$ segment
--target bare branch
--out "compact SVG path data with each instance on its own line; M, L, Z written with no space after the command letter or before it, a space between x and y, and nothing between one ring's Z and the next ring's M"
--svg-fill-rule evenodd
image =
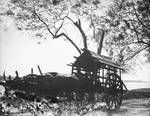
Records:
M135 33L137 38L137 42L135 42L141 44L142 43L146 45L150 46L150 44L143 41L144 38L139 38L139 34L140 35L142 36L140 32L138 31L133 22L134 21L131 21L132 27L133 25L133 30Z
M77 45L64 33L62 33L58 35L57 35L60 30L62 27L64 23L64 18L63 21L59 27L56 31L55 34L53 34L49 27L47 23L42 20L40 16L35 12L37 11L34 11L35 14L40 21L45 25L47 29L51 34L53 37L54 38L60 38L58 37L62 36L66 37L69 42L76 48L80 55L81 53L81 52ZM61 20L62 20L62 19L61 18ZM55 28L56 28L56 27L55 26Z
M135 14L135 15L138 20L140 24L149 30L150 30L150 27L149 27L142 22L139 17L135 7L134 4L133 0L132 1L133 7Z
M128 61L134 57L141 52L149 47L150 46L145 46L145 47L139 50L132 55L128 57L124 60L125 61L123 62Z
M62 27L64 23L64 19L63 21L57 30L55 34L56 36L57 34Z
M139 33L136 29L136 28L131 20L131 23L133 27L133 29L135 32L138 42L140 41L140 39L138 35Z
M91 24L89 25L93 27L93 38L97 37L96 36L96 27L93 22L92 16L90 15Z
M81 26L81 22L79 18L78 21L74 22L70 17L66 16L65 18L69 19L77 28L80 32L82 36L83 40L84 48L87 49L88 49L87 44L87 37L83 30Z
M76 48L80 55L81 53L81 51L75 43L64 33L60 33L62 34L56 35L55 34L54 38L60 38L58 37L62 36L66 37L69 42Z
M34 13L41 22L45 25L47 29L50 33L53 37L54 35L50 29L47 23L43 21L40 17L36 12L34 9Z

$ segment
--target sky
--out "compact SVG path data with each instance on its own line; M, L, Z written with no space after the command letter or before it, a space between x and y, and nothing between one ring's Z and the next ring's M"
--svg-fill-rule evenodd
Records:
M39 40L37 40L33 38L28 34L24 32L18 32L14 26L12 25L14 24L9 24L13 26L12 27L5 31L1 29L0 39L1 49L0 55L1 57L0 64L1 62L0 69L0 73L1 73L5 70L7 75L8 74L14 75L14 71L17 70L18 70L19 74L22 75L29 74L31 69L32 68L33 68L35 73L38 73L37 69L37 65L39 65L41 68L43 72L52 71L57 71L62 72L62 70L63 67L67 67L64 64L70 63L72 59L71 60L71 56L75 55L77 53L73 54L72 51L75 52L72 47L73 46L68 46L69 43L62 40L64 39L55 40L49 39L43 40L41 44L38 44ZM63 69L66 69L64 70L63 70L64 72L68 72L68 67Z
M79 56L79 54L75 48L67 41L63 41L65 40L63 38L59 38L54 40L50 37L46 37L48 38L43 40L37 39L31 34L24 31L18 31L15 26L13 20L10 20L4 24L6 25L1 25L0 32L0 74L2 75L3 72L6 71L6 74L15 76L15 71L17 70L21 76L31 73L31 68L33 68L35 73L39 74L37 66L38 64L43 72L43 73L48 72L57 72L70 74L71 72L71 67L66 65L72 63L75 59L74 60L74 56ZM81 47L82 46L82 42L80 34L78 31L70 31L69 34L73 37L75 42ZM72 30L70 26L69 28L71 30Z
M13 20L6 20L5 25L5 27L2 23L0 26L0 74L1 76L5 70L6 74L6 75L10 75L15 76L15 71L17 70L18 71L20 76L28 75L31 71L31 67L32 69L33 67L34 73L39 74L38 70L37 65L39 65L43 73L50 72L58 72L68 74L72 73L71 72L71 67L66 65L75 61L74 56L79 56L79 55L77 51L69 42L65 41L64 40L63 38L59 38L54 40L50 37L47 37L49 38L43 40L35 39L32 35L27 32L23 31L18 31L15 26ZM142 64L141 62L140 66L136 66L134 72L132 72L132 71L127 74L123 74L122 76L123 80L131 80L146 81L146 84L143 83L142 87L150 87L150 70L149 72L150 67L150 63ZM80 34L78 31L74 31L74 29L70 27L69 26L70 32L69 30L69 35L71 35L71 37L82 49L82 40ZM89 49L93 51L95 51L97 45L93 42L91 40L91 44L89 45ZM141 56L138 62L142 61L145 58ZM128 84L128 82L126 82L130 88L133 88L131 84ZM106 54L105 50L102 54ZM136 86L139 87L138 83Z

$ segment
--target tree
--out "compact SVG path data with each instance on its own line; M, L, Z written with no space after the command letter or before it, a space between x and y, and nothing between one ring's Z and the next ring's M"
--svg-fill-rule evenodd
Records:
M145 51L149 54L146 54L148 58L150 57L149 52L150 54L150 1L148 0L115 0L113 5L112 5L107 13L107 17L106 15L103 19L107 26L108 33L105 39L106 47L106 48L109 52L111 56L117 56L116 61L123 64L124 65L129 61L135 57L137 55L141 53L139 52Z
M62 37L64 37L76 48L79 53L80 54L81 54L81 50L76 44L70 37L67 33L70 29L65 29L65 27L68 23L73 25L80 33L82 37L83 41L83 48L88 49L87 40L87 36L83 28L82 27L82 23L81 19L86 17L87 21L91 21L91 25L90 23L91 28L93 27L94 32L93 34L95 37L97 28L94 21L97 18L92 19L95 16L97 9L101 9L99 0L93 0L89 1L85 0L80 0L76 1L70 0L23 0L10 0L10 1L7 5L8 9L2 14L4 14L8 16L12 16L15 20L18 30L27 30L27 31L31 30L36 36L41 38L49 34L54 39ZM72 19L71 17L72 13L76 18L77 19ZM101 48L100 50L99 48L99 54L100 52ZM91 16L91 12L93 12L92 14ZM100 43L102 44L102 40Z

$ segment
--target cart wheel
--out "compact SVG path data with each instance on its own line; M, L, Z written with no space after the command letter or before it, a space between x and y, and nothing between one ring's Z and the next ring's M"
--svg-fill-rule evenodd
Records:
M88 93L82 92L81 92L77 94L77 100L80 101L84 102L88 102L89 97Z
M120 107L122 103L123 93L123 85L120 77L118 77L120 76L114 73L110 73L112 74L109 74L106 80L105 85L106 88L104 92L105 92L104 99L104 100L106 103L106 107L109 109L115 109Z
M78 97L77 99L78 94L77 91L72 91L69 95L68 99L69 98L71 99L69 100L77 101Z

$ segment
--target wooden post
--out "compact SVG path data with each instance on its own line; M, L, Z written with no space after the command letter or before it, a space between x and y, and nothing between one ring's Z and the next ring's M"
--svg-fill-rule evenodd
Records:
M102 68L102 77L104 77L104 68Z
M31 68L31 74L33 74L33 68Z
M6 82L6 78L5 71L4 69L3 76L3 77Z
M11 75L9 75L8 79L11 80L12 80L11 77Z
M72 64L71 73L73 75L74 66Z
M79 75L81 72L81 68L79 67L77 67L77 74Z
M18 71L15 71L16 75L16 78L20 78L19 77Z
M98 75L100 76L101 75L100 68L98 70Z
M108 74L112 73L109 71L111 71L109 65L108 68Z
M38 64L38 69L41 75L43 75L42 71L41 70L39 65Z
M120 80L122 75L121 74L121 69L119 69L120 76Z

